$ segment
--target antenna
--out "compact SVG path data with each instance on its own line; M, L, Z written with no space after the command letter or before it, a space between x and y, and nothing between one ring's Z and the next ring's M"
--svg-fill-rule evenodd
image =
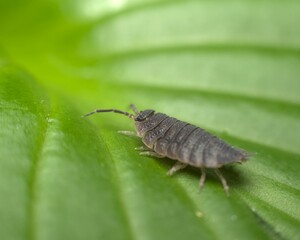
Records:
M124 112L120 110L114 109L97 109L93 111L82 116L82 117L86 117L96 113L107 112L112 112L122 114L127 116L132 119L134 119L134 115L127 112Z

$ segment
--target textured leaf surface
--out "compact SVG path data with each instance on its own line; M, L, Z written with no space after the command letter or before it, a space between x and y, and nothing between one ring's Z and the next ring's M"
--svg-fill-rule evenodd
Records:
M64 1L52 0L18 1L0 2L0 239L223 239L300 239L300 136L300 70L299 40L300 4L296 1L176 1L166 0ZM226 197L219 181L213 173L209 172L204 189L198 193L199 171L190 167L170 178L164 174L173 164L172 160L141 157L133 148L141 145L140 140L119 135L116 130L134 130L131 120L115 114L105 114L83 119L81 115L95 108L118 108L127 111L129 103L135 103L139 109L152 108L207 129L233 145L256 154L245 164L225 167L223 172L230 186L230 197Z

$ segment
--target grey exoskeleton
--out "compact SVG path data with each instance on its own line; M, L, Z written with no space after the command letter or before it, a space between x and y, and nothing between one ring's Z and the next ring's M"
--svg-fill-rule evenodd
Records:
M133 114L114 109L98 109L83 116L86 117L95 113L106 112L113 112L125 115L135 121L135 126L136 132L124 131L120 131L122 134L140 137L145 146L137 148L135 150L141 150L140 154L152 156L161 158L166 157L177 161L173 167L168 171L167 175L172 175L177 171L184 168L189 165L200 168L202 173L198 187L202 188L204 184L206 175L205 168L209 168L213 169L222 182L226 194L228 194L228 186L225 179L219 170L219 168L226 164L240 162L247 160L248 155L245 151L232 147L217 137L194 125L181 121L162 113L158 113L153 110L148 110L138 111L134 105L129 105L134 112Z

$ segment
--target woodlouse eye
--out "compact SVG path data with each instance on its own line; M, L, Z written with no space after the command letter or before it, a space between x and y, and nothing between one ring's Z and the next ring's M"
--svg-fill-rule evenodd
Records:
M139 116L135 118L135 121L142 121L146 119L139 117L141 116Z
M153 110L143 110L145 111L141 111L135 118L135 121L143 121L145 120L154 114L155 111Z

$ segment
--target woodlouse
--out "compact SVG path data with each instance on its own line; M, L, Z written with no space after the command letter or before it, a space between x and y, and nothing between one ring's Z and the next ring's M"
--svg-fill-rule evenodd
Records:
M133 114L115 109L98 109L83 116L85 117L95 113L108 112L112 112L125 115L135 121L135 128L136 132L128 131L120 131L118 132L127 135L140 137L145 145L134 149L139 150L141 155L146 155L160 158L167 157L178 161L173 166L166 174L172 175L177 171L184 168L188 165L190 165L201 169L201 175L199 183L199 189L203 187L206 177L205 168L212 168L221 181L225 191L228 195L228 186L225 179L219 170L219 168L226 164L238 162L240 163L247 160L248 155L245 151L230 146L222 140L207 132L203 129L183 121L178 120L165 114L156 112L150 108L139 112L133 104L129 106L135 114Z

